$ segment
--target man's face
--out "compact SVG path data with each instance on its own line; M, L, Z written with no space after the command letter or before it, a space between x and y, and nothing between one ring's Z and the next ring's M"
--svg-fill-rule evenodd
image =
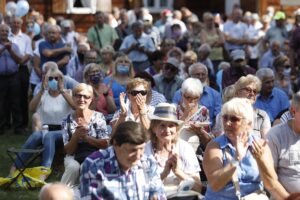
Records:
M20 19L16 18L14 18L11 23L11 28L13 32L15 31L19 31L20 30L22 25L22 21Z
M170 79L174 78L177 74L178 73L178 69L174 66L168 63L166 63L163 68L163 74L165 78Z
M236 59L238 60L234 60L232 63L232 66L237 68L241 68L245 66L246 65L246 61L243 59Z
M263 77L262 81L262 85L261 92L265 93L269 94L267 93L271 93L274 87L274 77L272 76L267 76Z
M202 82L200 83L205 83L207 79L208 75L207 71L202 67L195 67L191 72L190 76L193 78L196 78L200 80Z
M143 27L136 27L133 31L134 36L137 38L141 37L141 36L143 32Z
M96 63L97 59L97 53L95 52L86 52L84 56L84 61L85 65L91 63Z
M6 41L8 38L9 31L9 27L6 25L0 25L0 41Z
M52 27L48 29L47 36L47 40L52 43L54 43L58 41L60 37L60 33L59 30L54 27Z
M144 153L145 143L138 145L131 144L127 143L125 143L120 146L116 145L114 145L114 149L121 169L126 170L130 169L132 167L138 163L138 162L142 157Z
M100 14L102 13L96 15L96 23L100 26L102 26L104 23L105 19L104 14Z
M278 56L280 52L280 44L276 42L274 42L271 47L272 54L275 56Z

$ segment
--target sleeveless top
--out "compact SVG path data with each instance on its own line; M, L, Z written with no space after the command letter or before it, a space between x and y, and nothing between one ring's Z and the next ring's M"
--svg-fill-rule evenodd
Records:
M237 169L238 178L242 197L247 195L258 190L262 190L263 186L259 176L259 170L255 159L252 155L249 148L245 156L240 163ZM220 191L214 192L208 184L207 190L205 196L205 200L236 200L238 199L235 194L235 189L231 180ZM223 153L222 159L223 161L223 166L227 165L228 161L225 154L225 149L228 148L229 152L233 158L236 152L235 149L226 136L227 135L222 135L214 139L215 142L218 143ZM248 143L251 144L255 136L249 135Z

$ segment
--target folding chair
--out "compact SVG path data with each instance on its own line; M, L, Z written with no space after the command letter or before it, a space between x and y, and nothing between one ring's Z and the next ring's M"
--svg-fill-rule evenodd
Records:
M30 183L30 182L24 174L25 169L29 167L40 155L44 150L44 148L38 149L22 149L11 148L7 149L7 154L13 162L14 163L16 168L19 172L12 180L7 186L7 190L16 180L17 182L18 177L21 175L27 183L30 189L34 189L33 188ZM19 153L31 153L32 155L26 162L22 160L22 159L19 155ZM18 166L16 162L16 159L20 160L21 166Z

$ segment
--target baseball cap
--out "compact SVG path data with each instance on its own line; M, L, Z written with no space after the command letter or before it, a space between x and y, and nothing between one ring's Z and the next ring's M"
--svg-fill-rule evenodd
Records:
M180 65L179 61L175 58L173 57L169 57L166 62L166 64L170 64L178 69L179 69Z
M274 16L274 20L279 20L287 18L286 17L285 13L281 11L277 11Z
M243 60L245 60L245 51L240 49L236 49L238 50L233 50L230 54L230 55L232 59L232 60L236 61L234 60L240 60L238 59Z

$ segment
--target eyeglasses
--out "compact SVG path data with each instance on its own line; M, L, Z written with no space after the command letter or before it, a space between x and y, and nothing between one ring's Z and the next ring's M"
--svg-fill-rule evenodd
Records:
M245 88L240 89L243 90L248 93L254 93L252 94L257 95L258 91L255 89L253 89L245 87Z
M79 99L83 98L82 97L86 100L90 99L92 97L90 96L79 94L75 94L74 96Z
M240 121L245 118L241 118L233 115L223 115L222 117L224 122L229 121L235 123Z
M136 95L141 94L143 96L147 95L148 92L145 90L138 90L140 91L136 90L133 90L129 93L133 96L138 96Z
M184 95L182 96L189 101L195 101L199 99L201 97L197 96L193 96L195 97Z
M50 81L52 81L54 78L57 82L59 78L60 77L51 77L51 76L47 79Z

